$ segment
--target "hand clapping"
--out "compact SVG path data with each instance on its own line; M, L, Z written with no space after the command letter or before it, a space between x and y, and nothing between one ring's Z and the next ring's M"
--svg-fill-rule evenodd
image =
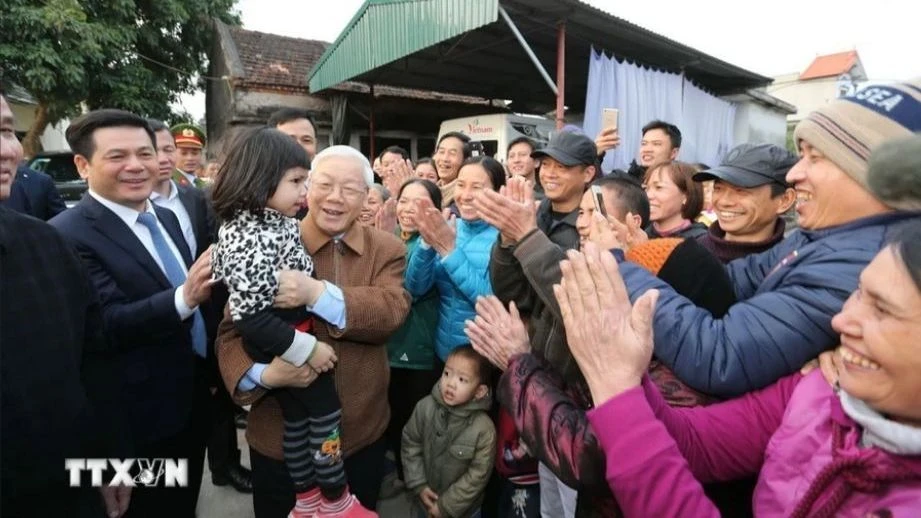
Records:
M383 171L382 178L382 182L384 186L390 193L393 198L398 195L400 187L407 181L415 177L413 170L412 162L407 159L405 160L395 160L390 165L388 169Z
M648 290L632 306L615 258L609 253L590 242L585 245L585 252L568 251L568 259L560 263L562 274L561 284L554 286L554 293L559 304L570 349L590 388L595 404L599 405L616 395L638 385L647 369L652 355L653 345L652 321L658 296L658 290Z
M475 198L474 205L481 218L500 231L503 244L509 245L517 243L530 232L537 227L537 205L534 200L533 185L530 181L520 177L513 177L508 180L498 193L491 190L485 189Z
M455 218L446 210L444 213L435 208L430 199L415 200L416 208L414 217L416 225L421 236L440 256L445 257L453 251L455 246L456 232L454 228Z
M528 334L513 301L508 312L496 296L479 297L476 303L477 316L472 320L466 322L465 331L474 349L486 358L494 365L502 371L507 369L511 357L523 353L527 353L531 351Z
M382 206L375 218L375 228L392 234L396 231L397 225L396 207L397 203L395 196L391 196Z

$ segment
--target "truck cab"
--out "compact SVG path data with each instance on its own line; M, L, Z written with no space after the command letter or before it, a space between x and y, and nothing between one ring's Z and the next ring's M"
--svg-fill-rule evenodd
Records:
M504 163L508 144L519 137L527 137L534 141L538 149L546 146L549 141L551 132L555 130L555 122L542 116L514 114L490 114L446 120L442 122L439 131L439 139L446 133L454 131L467 135L471 140L482 143L485 153Z

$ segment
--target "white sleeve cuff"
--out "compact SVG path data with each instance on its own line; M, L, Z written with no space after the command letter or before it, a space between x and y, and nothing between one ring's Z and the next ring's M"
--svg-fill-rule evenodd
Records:
M280 358L293 365L300 367L308 360L315 348L317 340L313 335L299 331L295 331L295 335L291 345Z
M197 306L193 308L189 307L184 300L183 289L183 285L176 288L174 296L174 304L179 318L184 321L190 317L195 313Z

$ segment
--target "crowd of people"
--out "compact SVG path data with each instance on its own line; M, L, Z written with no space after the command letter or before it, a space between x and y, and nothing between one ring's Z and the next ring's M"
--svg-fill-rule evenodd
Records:
M43 182L41 173L24 170L8 102L0 95L0 333L2 340L2 513L14 516L194 517L207 458L213 482L250 494L256 518L373 517L381 500L405 493L417 518L555 518L640 516L916 516L921 510L921 145L921 81L915 80L833 100L801 121L793 132L798 154L772 144L740 143L714 166L681 162L682 131L666 121L650 121L630 170L601 171L601 157L621 144L616 128L605 128L594 139L573 128L558 131L544 147L524 137L509 143L504 164L485 154L462 132L441 135L433 157L416 159L395 145L370 158L345 145L318 146L316 122L304 109L281 108L261 127L240 131L213 162L206 162L207 135L193 124L172 126L113 108L90 111L73 121L65 133L89 192L70 210L29 193L23 182ZM140 483L140 465L126 478L107 468L99 482L64 469L66 459L184 459L189 470L182 488ZM245 427L251 469L241 466L236 422Z

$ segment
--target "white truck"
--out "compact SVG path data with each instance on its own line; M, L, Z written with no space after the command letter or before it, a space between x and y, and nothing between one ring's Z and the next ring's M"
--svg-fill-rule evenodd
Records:
M491 156L504 163L508 144L519 137L527 137L534 141L538 149L543 147L548 143L551 134L555 129L554 121L541 116L514 114L490 114L479 116L467 117L448 120L442 122L439 131L439 138L446 133L457 131L470 137L472 141L477 141L482 143L486 154Z

